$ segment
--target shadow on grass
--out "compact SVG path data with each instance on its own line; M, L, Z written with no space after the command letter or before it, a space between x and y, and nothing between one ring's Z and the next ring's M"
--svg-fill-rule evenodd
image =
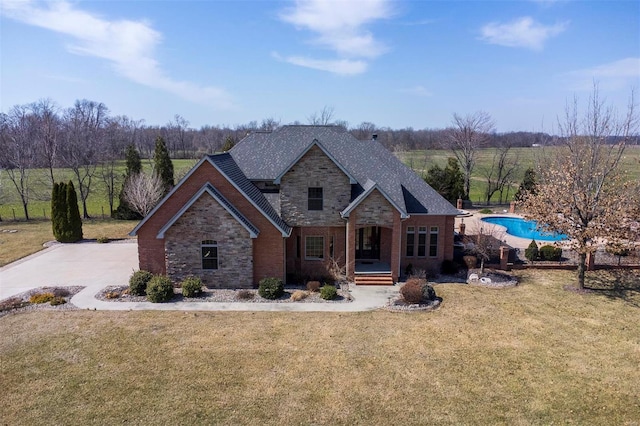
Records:
M623 300L637 307L640 307L640 271L635 270L614 269L610 270L600 270L595 273L587 273L585 285L585 288L592 292L604 295L609 298Z

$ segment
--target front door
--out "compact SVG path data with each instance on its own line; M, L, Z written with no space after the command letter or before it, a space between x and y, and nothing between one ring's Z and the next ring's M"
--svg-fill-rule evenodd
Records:
M356 249L355 260L380 260L380 227L364 227L366 228L361 228L356 231Z

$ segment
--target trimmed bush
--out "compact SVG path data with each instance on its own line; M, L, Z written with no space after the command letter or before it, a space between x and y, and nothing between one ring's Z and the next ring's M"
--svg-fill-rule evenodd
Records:
M142 296L146 294L147 287L149 282L153 276L149 271L139 270L134 272L130 278L129 283L129 291L131 295Z
M441 267L441 273L445 275L453 275L458 273L459 269L459 265L455 262L452 260L447 259L442 262Z
M153 303L162 303L171 300L174 294L173 287L171 280L165 276L157 275L152 277L148 283L146 291L148 300Z
M107 237L105 236L101 236L96 239L97 243L109 243L110 241L111 240Z
M56 297L53 293L49 292L45 292L47 293L37 293L30 296L29 302L33 304L39 304L48 303L55 299Z
M189 276L183 280L181 284L182 292L183 297L194 297L199 296L202 292L202 282L200 278L192 276Z
M335 286L331 285L324 285L324 286L320 288L320 295L322 299L328 300L332 300L336 298L337 296L337 290Z
M299 301L304 299L308 297L309 293L307 291L301 290L295 290L291 296L291 299L294 301Z
M418 279L409 279L400 289L400 293L404 301L409 304L417 304L421 303L423 296L422 286L424 282Z
M320 290L321 285L319 281L309 281L307 284L307 290L310 292L319 292Z
M436 293L434 289L431 285L427 283L423 283L422 286L422 298L421 302L425 303L428 302L432 301L436 299Z
M253 299L255 294L252 291L248 290L241 290L237 292L236 297L237 299L242 300L249 300Z
M284 294L284 286L282 280L274 277L263 278L259 283L258 294L262 297L266 299L276 299L280 297Z
M525 258L531 262L535 261L539 259L539 251L538 246L534 238L525 250Z
M539 255L542 260L549 261L560 261L562 254L562 249L558 247L551 245L544 245L539 250Z
M65 299L62 297L56 296L50 301L50 305L53 306L55 306L65 304L67 303Z

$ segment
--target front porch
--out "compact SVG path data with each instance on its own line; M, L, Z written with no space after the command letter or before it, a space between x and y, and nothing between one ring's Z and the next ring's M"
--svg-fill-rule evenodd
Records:
M393 285L394 283L391 266L386 262L371 260L355 260L354 281L356 285Z

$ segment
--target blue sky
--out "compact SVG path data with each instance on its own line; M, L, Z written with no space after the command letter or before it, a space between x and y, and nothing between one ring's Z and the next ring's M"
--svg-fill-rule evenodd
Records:
M240 124L271 117L285 124L297 120L305 124L309 116L327 106L334 108L334 117L355 126L364 121L394 128L442 128L450 125L452 115L486 111L495 119L497 131L553 131L555 122L574 95L586 101L595 80L609 103L625 109L632 89L640 90L640 1L337 1L303 0L291 2L270 1L164 0L54 1L0 0L0 108L4 113L12 106L48 97L64 108L83 98L105 103L113 115L124 115L153 124L166 124L178 113L194 126Z

